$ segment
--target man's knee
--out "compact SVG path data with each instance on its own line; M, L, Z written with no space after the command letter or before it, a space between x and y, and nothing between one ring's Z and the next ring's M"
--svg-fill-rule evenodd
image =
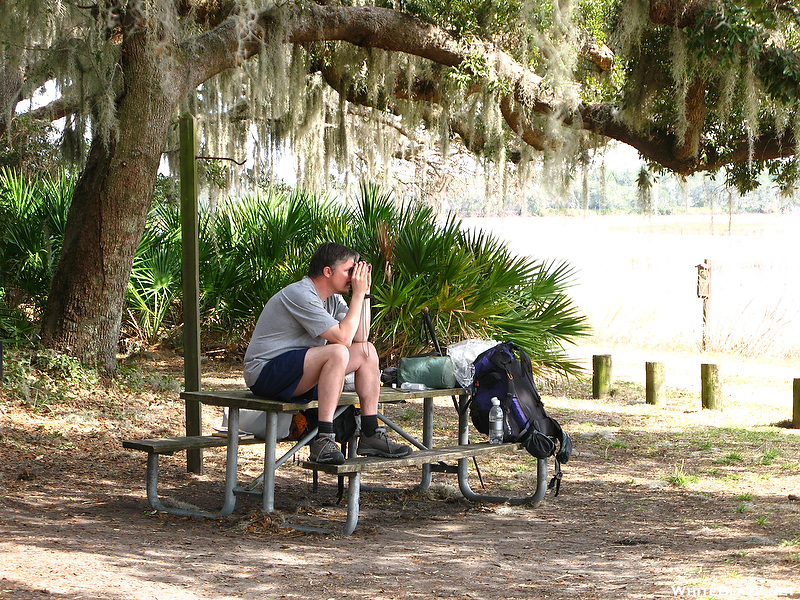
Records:
M353 358L357 359L361 366L366 366L370 368L377 368L378 364L378 357L377 352L374 346L371 342L355 342L350 349L350 353Z
M330 343L325 346L328 356L328 361L341 365L343 368L347 366L350 356L349 348L343 344L335 343Z
M319 369L325 367L340 367L343 369L347 366L349 359L349 349L342 344L330 343L325 345L314 347L309 349L306 355L306 361L304 365L304 370L315 369Z

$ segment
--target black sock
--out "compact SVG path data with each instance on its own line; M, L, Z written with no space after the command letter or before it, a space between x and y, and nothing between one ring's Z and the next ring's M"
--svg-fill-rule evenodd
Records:
M318 421L318 434L335 434L334 428L332 422L328 422Z
M378 419L377 415L365 415L361 414L361 427L362 435L369 437L375 435L376 430L378 427Z

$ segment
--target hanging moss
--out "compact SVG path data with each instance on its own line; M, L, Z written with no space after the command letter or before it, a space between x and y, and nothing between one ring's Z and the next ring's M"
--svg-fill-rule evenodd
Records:
M720 74L719 97L717 104L717 113L721 119L728 120L732 113L732 108L738 83L741 78L741 63L737 61L733 68L725 70Z
M745 68L745 75L743 81L745 126L749 148L748 157L748 168L752 170L754 141L757 135L759 123L759 84L754 73L754 66L752 61L747 61Z
M704 130L691 137L692 146L681 150L695 156L728 156L744 136L751 146L750 171L756 172L751 150L763 131L793 131L798 99L797 28L789 13L771 5L723 0L705 3L689 25L651 22L649 0L501 0L497 2L444 3L427 0L387 3L439 26L475 51L446 79L445 68L421 58L340 42L294 45L286 43L286 7L304 6L269 0L230 0L228 14L236 30L239 64L208 81L181 103L180 110L198 115L203 152L214 155L251 159L247 167L225 171L226 185L276 179L276 166L289 147L297 158L298 182L311 188L328 189L355 178L386 179L395 171L397 151L408 148L422 187L432 188L445 160L461 151L456 130L475 141L489 194L511 195L510 174L523 180L538 170L511 164L509 156L524 156L557 171L552 180L565 182L575 154L598 143L582 131L578 112L583 103L606 101L615 104L614 116L636 134L688 141L687 89L701 79L710 107ZM168 94L180 88L180 42L208 30L210 21L198 18L212 3L164 0L100 2L91 10L65 0L0 1L0 57L9 65L33 65L45 57L60 87L80 99L80 112L66 125L65 142L80 157L88 134L110 141L117 135L117 102L126 82L120 77L123 34L146 44L149 61L160 70L152 83ZM547 142L546 154L526 148L517 132L510 132L497 103L514 91L514 106ZM500 48L530 72L530 78L513 84L495 75L495 48ZM616 54L614 72L599 72L583 53L587 43L608 41ZM432 100L421 102L411 96L423 88ZM171 161L178 143L172 133L167 150ZM540 112L543 97L557 110ZM134 20L134 27L123 32L123 17ZM245 59L257 43L258 56ZM422 164L435 155L436 165Z
M670 43L671 59L671 73L675 88L675 124L676 136L679 140L684 138L689 126L687 115L686 95L688 90L687 57L685 42L685 37L680 29L675 29L672 33L672 37ZM692 154L696 154L698 149L692 147Z

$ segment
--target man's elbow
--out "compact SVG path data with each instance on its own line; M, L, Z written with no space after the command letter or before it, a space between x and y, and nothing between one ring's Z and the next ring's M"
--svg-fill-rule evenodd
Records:
M352 345L353 341L352 339L344 336L333 334L329 336L324 336L328 344L337 344L342 345L348 348Z

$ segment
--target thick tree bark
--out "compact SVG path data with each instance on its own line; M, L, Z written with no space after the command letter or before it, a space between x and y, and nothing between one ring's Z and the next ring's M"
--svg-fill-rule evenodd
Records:
M126 290L136 249L141 239L150 207L161 154L164 147L170 121L180 96L168 97L165 89L175 89L161 85L162 77L154 58L149 56L141 35L136 35L125 42L122 65L125 76L125 90L118 103L119 130L110 142L94 138L87 164L77 184L67 222L62 253L54 278L42 324L42 341L44 345L87 360L100 362L109 370L114 370Z
M6 131L10 122L16 106L20 98L20 94L24 80L24 69L20 66L14 66L9 63L4 63L0 69L0 137L2 137Z
M704 9L710 6L719 7L720 3L719 0L650 0L650 18L653 23L674 26L681 28L690 26L694 24L699 13Z

